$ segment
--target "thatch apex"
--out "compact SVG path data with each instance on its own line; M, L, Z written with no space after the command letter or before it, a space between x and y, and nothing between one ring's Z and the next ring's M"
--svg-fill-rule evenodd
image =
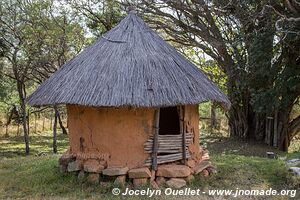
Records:
M118 25L73 59L67 63L47 80L30 96L28 101L30 105L37 106L60 104L74 104L98 107L157 107L190 104L196 104L210 100L214 100L222 103L228 107L230 103L228 99L198 68L179 53L146 25L132 10L129 15L122 20Z

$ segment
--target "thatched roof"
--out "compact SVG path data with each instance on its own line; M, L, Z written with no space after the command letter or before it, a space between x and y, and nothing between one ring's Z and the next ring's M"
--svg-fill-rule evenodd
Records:
M98 107L121 107L125 106L134 107L157 107L190 104L196 104L207 101L212 100L223 103L228 107L230 103L226 96L194 65L172 47L146 25L132 10L129 15L122 20L118 25L73 59L67 63L47 80L29 97L28 101L30 105L37 106L59 104L74 104Z

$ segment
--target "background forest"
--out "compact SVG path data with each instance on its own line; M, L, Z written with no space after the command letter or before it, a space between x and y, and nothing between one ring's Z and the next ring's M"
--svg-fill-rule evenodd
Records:
M2 180L0 184L0 198L49 198L53 197L100 198L111 192L112 186L105 186L100 189L94 186L79 184L75 177L60 174L57 166L58 154L64 152L68 146L66 111L63 105L34 108L27 105L26 100L39 85L75 56L120 22L127 14L130 9L135 9L148 25L186 57L193 62L215 83L227 94L232 104L228 111L214 101L199 105L201 130L201 145L208 148L211 153L213 162L220 171L217 175L194 183L195 188L238 188L249 187L287 189L300 187L300 179L287 173L285 159L300 158L299 148L300 112L300 0L183 0L173 1L151 0L0 0L0 175ZM279 159L271 159L265 158L267 151L275 152Z
M41 83L73 57L103 34L112 28L127 14L129 7L133 6L151 27L155 29L168 41L198 66L217 84L228 94L232 104L231 109L225 114L229 124L229 135L259 141L286 151L291 141L300 130L299 100L300 90L300 60L299 56L300 4L295 0L275 1L242 1L238 0L224 1L147 1L99 1L87 0L83 1L73 0L60 1L50 0L41 1L27 0L1 1L0 36L0 75L1 121L5 134L9 135L9 124L18 124L17 133L23 133L26 146L26 153L29 153L29 141L28 137L30 130L28 121L35 120L41 116L51 118L50 127L54 129L54 138L56 134L57 121L66 134L59 112L65 113L63 107L45 108L32 108L26 105L26 99ZM216 126L216 108L219 106L211 102L211 126Z

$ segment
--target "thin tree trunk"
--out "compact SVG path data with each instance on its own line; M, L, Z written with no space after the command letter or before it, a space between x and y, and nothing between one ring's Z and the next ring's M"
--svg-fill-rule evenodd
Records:
M279 111L275 110L274 115L273 134L273 147L277 147L278 145L278 112Z
M25 85L19 80L17 80L17 85L19 97L21 108L21 113L23 117L22 123L23 125L24 138L25 146L25 151L26 155L29 155L30 148L29 147L29 127L27 122L29 122L29 120L27 121L26 104L25 100L26 96L25 91Z
M28 132L28 136L30 133L30 111L28 108L27 115L27 124Z
M6 124L5 127L5 137L9 137L8 131L9 125L10 124Z
M17 136L19 136L20 129L19 131L20 128L20 125L18 121L17 126Z
M42 129L43 132L45 128L45 117L43 116Z
M53 123L52 114L51 112L50 119L50 130L52 130L52 121ZM54 115L55 115L55 114L54 113Z
M54 117L53 132L53 152L56 153L57 153L57 124L58 114L59 116L57 109L57 108L58 107L54 106L55 113Z
M9 113L7 113L6 116L5 133L5 137L9 137L9 132L8 131L9 129L9 125L11 122L12 117L13 113L11 112Z
M212 101L211 106L211 132L213 132L213 130L217 128L217 124L216 113L216 106L215 102Z
M57 108L58 107L55 107L55 111L57 114L59 124L61 129L62 129L62 133L67 135L68 134L67 131L63 125L60 114Z
M37 133L37 117L35 112L34 115L34 132Z

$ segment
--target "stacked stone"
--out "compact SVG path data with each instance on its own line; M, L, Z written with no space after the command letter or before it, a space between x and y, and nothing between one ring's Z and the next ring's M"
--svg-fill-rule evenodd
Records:
M131 181L136 188L149 185L154 188L158 188L161 186L165 186L175 188L181 188L192 182L195 178L193 176L201 173L205 177L209 176L212 173L216 173L216 169L211 165L209 158L208 151L204 151L201 161L197 160L189 159L187 161L187 165L178 164L174 163L169 164L159 165L157 171L151 171L148 167L144 167L132 169L130 169L127 167L107 167L107 164L105 160L97 159L91 159L85 160L79 159L69 154L65 154L59 159L60 167L61 171L68 172L78 172L78 179L82 182L85 178L89 183L98 184L100 181L100 174L114 181L114 183L121 186L125 186L127 180Z

